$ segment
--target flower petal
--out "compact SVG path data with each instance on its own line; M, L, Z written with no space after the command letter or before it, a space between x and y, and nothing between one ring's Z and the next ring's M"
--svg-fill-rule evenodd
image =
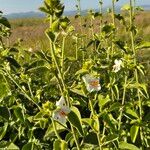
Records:
M61 96L60 100L56 102L56 106L61 107L66 106L66 104L65 100L63 96Z
M64 115L60 115L60 110L54 112L52 118L53 116L53 119L61 123L61 124L65 124L66 122L66 116Z

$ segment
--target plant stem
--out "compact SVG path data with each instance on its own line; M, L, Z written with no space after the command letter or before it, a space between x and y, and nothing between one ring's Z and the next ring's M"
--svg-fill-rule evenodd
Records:
M56 125L54 120L52 118L51 121L52 119L52 123L54 130L54 131L58 139L61 140L61 137L60 137L58 132L57 131Z
M115 4L114 0L112 0L112 20L114 27L115 25Z
M78 37L76 37L76 60L78 60Z
M99 6L100 18L100 34L102 31L103 18L102 14L103 12L102 13L103 9L103 0L99 0Z
M61 60L62 58L61 63L61 72L63 72L64 68L64 56L65 46L65 42L66 36L64 36L62 42L62 56Z
M133 21L134 11L134 7L133 7L135 4L135 0L133 1L134 0L130 0L130 28L132 28L134 22ZM134 56L134 64L136 67L137 63L136 58L136 54L134 42L134 34L132 29L130 32L131 41L132 49ZM140 94L139 89L137 89L138 98L139 102L139 108L140 120L142 120L142 104ZM136 83L139 83L138 77L138 73L136 68L135 70L134 74L135 72ZM143 135L142 127L140 127L140 133L142 142L144 138Z
M71 125L71 128L75 142L78 150L81 150L80 147L79 143L77 139L74 127Z
M5 70L10 80L11 79L14 83L22 92L27 99L37 106L39 110L41 109L39 105L34 101L34 99L29 96L26 92L17 82L16 80L15 82L15 80L9 72Z
M66 87L63 77L63 71L62 69L62 73L60 67L58 64L58 62L56 58L55 51L55 43L53 42L52 41L49 37L50 36L47 36L49 40L50 44L50 49L52 57L52 59L53 59L57 69L59 76L57 77L61 79L60 80L62 84L63 88L62 88L66 93L66 97L67 97L66 101L68 106L70 107L71 105L69 100L68 89ZM75 141L76 145L78 150L80 150L80 148L77 138L75 134L74 128L73 128L72 124L70 124L71 128ZM52 16L50 16L50 26L51 28L52 20ZM57 131L56 127L55 130ZM63 95L64 97L64 94Z
M98 118L98 117L95 112L94 109L94 107L92 103L92 100L89 100L89 104L91 109L91 115L95 117L96 117L97 120ZM98 142L99 146L99 149L101 150L102 148L100 137L100 130L96 132ZM99 125L98 124L98 126L99 126Z
M125 102L126 89L127 83L127 76L125 76L124 88L123 92L122 103L122 107L120 111L119 120L118 126L118 130L120 130L121 126L121 121L123 113L123 106Z
M115 2L116 1L112 0L112 14L111 12L112 16L112 22L115 29ZM113 41L115 38L115 31L111 31L114 33L112 33L112 37L111 50L111 56L113 56L114 50L114 45Z

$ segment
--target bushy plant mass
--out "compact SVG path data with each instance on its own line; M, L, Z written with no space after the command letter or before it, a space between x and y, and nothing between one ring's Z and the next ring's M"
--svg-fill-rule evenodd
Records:
M88 16L90 23L89 29L85 34L82 30L86 24L83 24L83 17L81 14L80 0L77 0L77 8L78 12L75 17L78 21L78 27L81 31L80 35L71 24L69 18L63 16L64 7L59 0L44 0L43 6L38 9L46 14L46 20L49 26L45 33L49 41L49 50L36 50L32 49L26 50L21 46L21 41L18 40L14 45L10 47L7 42L11 32L11 26L6 18L0 12L0 108L0 149L44 150L66 150L70 149L75 150L116 150L120 149L137 150L145 150L150 148L150 103L148 90L149 86L144 67L137 58L137 54L139 50L150 47L150 43L142 40L137 40L137 36L138 30L135 25L134 21L136 14L141 8L135 6L135 0L129 0L129 5L124 5L120 14L115 13L115 5L118 0L112 0L112 8L107 12L112 19L112 22L105 22L103 12L103 1L99 0L100 11L96 12L93 10L89 11ZM74 49L70 49L72 56L66 56L65 43L68 38L73 39ZM122 40L117 34L119 29L118 24L122 25L129 38ZM95 19L99 20L96 31L94 30L95 24L92 23Z

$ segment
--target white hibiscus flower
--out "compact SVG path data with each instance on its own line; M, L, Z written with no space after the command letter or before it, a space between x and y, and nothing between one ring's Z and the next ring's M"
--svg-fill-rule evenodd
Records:
M85 83L86 87L89 92L97 91L101 90L101 87L99 82L99 78L92 77L91 75L87 74L82 77L82 78Z
M115 59L114 63L115 63L113 66L113 72L115 72L115 73L119 71L121 68L122 61L120 60Z
M55 120L61 123L61 124L65 124L67 120L66 119L67 115L69 114L71 110L70 109L66 104L64 97L62 96L59 101L56 102L56 106L59 108L55 111L54 111L52 116L54 120Z

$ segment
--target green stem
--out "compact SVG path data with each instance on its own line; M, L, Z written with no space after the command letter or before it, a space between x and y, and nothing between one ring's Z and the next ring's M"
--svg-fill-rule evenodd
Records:
M112 0L112 20L114 27L115 25L115 4L114 0Z
M78 60L78 37L76 37L76 60Z
M81 12L81 7L80 0L76 0L78 1L78 12L80 16L80 23L81 33L83 33L82 27L82 23Z
M92 100L89 100L89 104L91 109L91 115L95 117L96 116L97 117L96 112L95 114L93 103L92 105ZM97 132L96 133L99 146L99 149L101 150L102 148L100 137L100 130ZM95 118L97 119L99 118Z
M39 110L41 109L39 105L34 101L35 100L31 98L26 92L17 82L16 80L15 82L15 80L12 76L7 70L6 72L8 76L10 80L11 79L14 83L22 92L27 99L37 106Z
M120 130L121 126L121 121L123 113L123 108L125 101L126 90L127 82L127 76L125 76L124 88L123 93L122 102L122 106L120 112L119 121L118 126L118 130Z
M112 22L115 29L115 2L116 1L112 0ZM113 31L112 37L111 50L111 56L113 56L114 50L114 45L113 41L115 38L115 32Z
M103 0L99 0L99 6L100 18L100 34L102 31L103 18L102 14L103 12L102 13L103 9Z
M77 148L77 150L81 150L79 143L77 139L74 127L71 125L71 128L73 135Z
M62 55L61 68L61 72L65 71L64 70L64 56L65 46L65 42L66 36L64 36L62 42Z
M71 106L69 99L68 90L65 85L65 83L63 79L63 72L61 72L60 65L59 67L58 62L55 55L55 43L51 41L51 39L49 37L48 35L48 38L50 43L50 47L52 58L53 59L57 69L59 76L58 76L62 84L63 88L62 88L66 93L66 97L67 97L66 101L68 106ZM77 149L80 150L80 147L77 139L75 133L74 129L72 125L73 124L70 124L73 135L76 143ZM51 28L52 20L52 16L50 16L50 26ZM57 132L57 129L56 130Z
M132 28L134 21L133 23L134 19L133 21L134 13L134 7L133 7L135 4L135 0L130 0L130 28ZM137 63L136 58L136 54L134 42L134 34L132 30L131 30L130 34L131 40L132 49L134 56L134 64L136 67ZM140 95L139 89L137 89L138 98L139 102L139 108L140 120L142 120L142 103ZM135 70L134 74L135 72L136 83L139 83L138 77L138 73L136 68ZM144 141L143 139L144 139L142 128L141 126L140 129L141 140Z
M61 139L61 137L60 137L58 132L57 131L56 125L54 120L52 119L51 118L52 122L52 123L55 134L60 141Z

